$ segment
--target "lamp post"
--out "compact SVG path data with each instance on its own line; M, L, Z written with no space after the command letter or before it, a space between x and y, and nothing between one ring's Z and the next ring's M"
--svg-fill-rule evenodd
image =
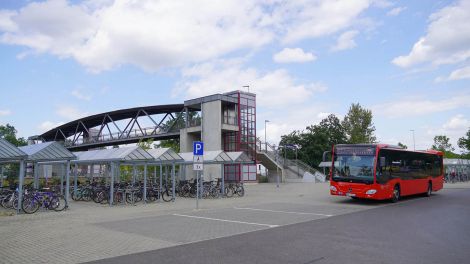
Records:
M415 130L410 130L412 133L413 142L414 150L416 150L415 143Z
M268 120L265 120L265 150L267 154L267 135L266 137L267 133L266 130L267 132L267 123L271 121Z
M298 145L294 145L296 153L296 158L297 172L298 177L300 174L299 170L298 155Z

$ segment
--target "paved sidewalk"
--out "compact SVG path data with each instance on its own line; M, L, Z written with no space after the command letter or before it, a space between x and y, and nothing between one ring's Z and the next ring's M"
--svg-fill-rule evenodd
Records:
M204 240L228 236L286 225L314 220L347 213L390 205L385 202L359 202L341 197L329 196L329 184L319 184L303 183L301 184L282 184L279 189L273 184L246 185L246 197L222 199L209 199L200 201L200 210L195 210L196 203L194 199L179 198L174 202L109 207L91 202L71 202L71 209L65 212L50 212L44 211L31 215L20 215L0 218L0 263L76 263L147 251ZM470 188L470 184L446 186L446 188Z

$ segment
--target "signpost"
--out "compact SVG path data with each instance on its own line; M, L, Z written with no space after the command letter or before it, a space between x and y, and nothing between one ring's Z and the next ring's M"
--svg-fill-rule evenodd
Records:
M203 151L204 147L203 142L201 142L195 141L197 142L193 142L193 168L196 172L196 187L197 185L196 192L196 209L198 209L199 198L200 194L200 188L199 183L200 173L203 169Z

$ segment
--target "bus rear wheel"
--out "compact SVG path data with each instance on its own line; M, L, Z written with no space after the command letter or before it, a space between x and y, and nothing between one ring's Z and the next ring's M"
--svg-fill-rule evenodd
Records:
M400 189L398 185L395 185L392 195L392 200L391 198L392 203L395 203L399 201L400 197Z

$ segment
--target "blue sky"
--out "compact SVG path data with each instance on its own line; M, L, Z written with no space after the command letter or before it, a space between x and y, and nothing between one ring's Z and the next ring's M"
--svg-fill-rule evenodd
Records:
M412 146L411 129L415 130L417 149L430 148L434 135L443 134L449 136L454 144L470 128L470 1L397 1L375 0L339 1L324 0L298 1L264 0L256 1L129 1L123 0L67 1L63 0L29 1L2 0L0 8L0 124L11 123L25 137L38 134L57 125L83 116L126 107L178 103L190 98L239 89L246 85L258 96L258 135L264 135L264 120L270 120L267 130L268 140L276 143L282 135L318 122L330 112L344 117L351 103L357 102L373 111L377 138L382 142L395 144L399 141Z

